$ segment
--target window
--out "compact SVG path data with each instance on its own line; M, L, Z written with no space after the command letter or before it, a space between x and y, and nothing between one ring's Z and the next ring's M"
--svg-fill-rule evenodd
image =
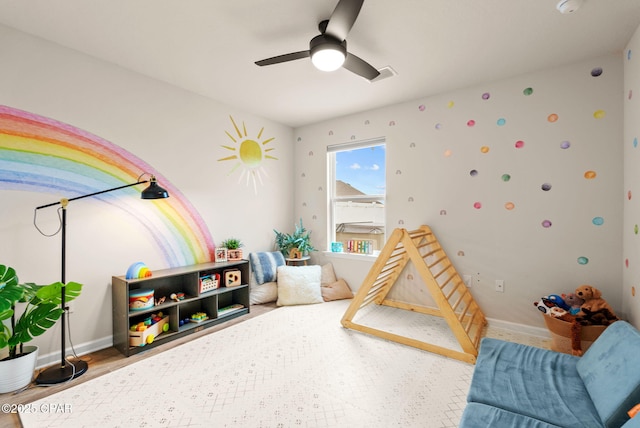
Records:
M328 218L328 236L330 241L342 243L343 252L372 253L381 249L385 242L385 206L386 184L386 157L385 140L382 138L373 140L329 146L327 150L328 164L329 213Z

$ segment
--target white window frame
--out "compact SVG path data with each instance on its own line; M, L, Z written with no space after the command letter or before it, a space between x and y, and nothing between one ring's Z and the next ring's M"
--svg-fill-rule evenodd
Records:
M386 156L386 137L379 137L373 139L350 142L327 146L327 187L329 190L327 193L328 201L327 205L328 209L327 218L327 241L326 245L327 251L331 251L331 243L336 241L335 206L336 202L347 201L368 200L375 198L383 201L385 212L385 222L383 242L386 242L386 165L387 161ZM336 197L336 169L335 171L336 160L335 153L343 151L372 147L375 146L385 146L385 193L374 195L361 195L363 196L354 195L346 197Z

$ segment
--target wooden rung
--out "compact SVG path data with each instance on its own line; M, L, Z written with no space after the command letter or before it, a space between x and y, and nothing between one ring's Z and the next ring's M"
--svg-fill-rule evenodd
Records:
M450 276L440 285L439 286L442 291L454 277L453 276ZM456 284L454 288L454 289L458 287L459 285L460 284ZM448 298L445 300L449 300Z
M458 299L452 307L453 311L455 312L458 307L460 304L460 303L464 301L464 297L466 293L466 291L462 291ZM459 317L460 320L462 320L462 317Z
M424 230L418 229L407 233L412 240L421 237L431 235L431 233L423 231Z
M432 274L433 278L436 279L441 275L446 272L448 271L451 266L451 264L446 264L448 265L445 265L444 269L439 272L436 274Z
M473 321L477 313L478 312L473 312L471 315L467 324L465 327L465 332L469 333L469 331L473 324Z
M434 262L430 264L427 264L427 267L430 269L438 264L444 260L448 259L447 258L446 255L444 255L438 259Z

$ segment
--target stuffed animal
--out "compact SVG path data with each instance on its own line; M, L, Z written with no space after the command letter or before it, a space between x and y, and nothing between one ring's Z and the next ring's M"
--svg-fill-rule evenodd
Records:
M600 311L604 309L608 310L610 314L605 314L605 316L614 318L617 320L615 313L610 305L602 297L602 293L596 288L589 285L582 285L575 289L575 294L580 298L584 299L584 302L581 306L581 311L577 314L580 316L585 316L588 312L592 313Z
M562 298L569 307L568 312L573 315L578 314L583 303L584 303L584 299L580 298L574 293L567 294L562 294Z
M543 296L539 301L534 302L534 306L539 310L545 314L550 315L550 309L556 307L566 310L570 308L559 295L552 294L554 295Z

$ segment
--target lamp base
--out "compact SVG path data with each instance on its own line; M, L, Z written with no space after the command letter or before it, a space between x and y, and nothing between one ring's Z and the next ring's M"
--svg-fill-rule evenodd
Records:
M60 365L47 368L38 375L35 380L36 384L47 385L57 384L67 382L80 376L86 372L88 368L87 362L82 360L77 360L72 363L68 362L63 366Z

